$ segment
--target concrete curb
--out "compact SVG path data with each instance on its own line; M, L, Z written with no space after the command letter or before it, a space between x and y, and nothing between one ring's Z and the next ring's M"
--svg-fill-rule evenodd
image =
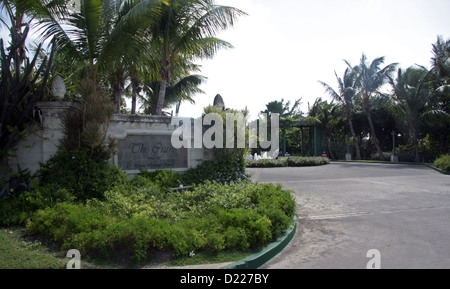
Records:
M432 169L441 173L442 174L446 175L450 175L450 172L446 171L445 171L434 166L429 164L423 164L423 165Z
M340 163L338 162L347 163L379 163L383 164L402 165L410 165L425 166L434 170L442 174L446 175L450 175L450 172L445 171L436 167L431 164L424 163L408 162L394 162L396 163L385 161L377 161L375 160L367 161L349 160L351 161L343 160L333 160L332 163Z
M261 251L257 253L253 254L246 258L242 260L229 265L220 269L258 269L277 255L288 245L296 234L297 224L297 217L294 217L293 224L287 232L281 236L274 242L270 244Z

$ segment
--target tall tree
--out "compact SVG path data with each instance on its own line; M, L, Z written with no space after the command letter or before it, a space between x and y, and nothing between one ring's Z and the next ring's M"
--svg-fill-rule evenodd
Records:
M159 69L160 85L158 95L158 100L155 111L156 115L161 115L165 100L167 87L171 80L173 71L178 58L181 56L191 62L197 59L212 58L220 48L232 48L231 44L215 37L218 32L233 26L238 16L246 14L235 8L226 6L216 5L213 0L169 0L167 5L161 5L161 15L159 18L159 23L152 28L152 40L160 53L157 57L159 61Z
M434 124L438 128L442 152L450 153L450 147L448 143L450 132L450 118L447 116L450 115L450 40L445 40L440 36L438 36L437 41L433 46L433 55L431 63L432 65L431 72L433 92L436 98L435 104L437 109L439 109L445 113L445 115L441 116L439 121Z
M183 77L172 80L170 84L167 86L166 91L165 103L163 108L167 108L176 104L177 106L177 113L181 102L186 101L192 103L196 103L192 97L194 94L201 93L205 93L198 87L205 79L205 77L198 75L188 75ZM144 94L138 96L141 102L145 114L155 114L158 98L158 93L160 86L160 82L148 80L144 80L142 90Z
M392 100L397 112L400 114L400 119L407 125L409 132L409 138L415 149L415 161L420 162L418 145L419 135L419 129L424 120L441 116L444 112L435 107L435 97L431 92L431 88L428 81L430 75L428 71L422 68L409 67L405 72L399 68L396 79L390 78L390 82L393 89Z
M356 159L359 160L361 159L361 153L358 139L356 135L353 123L354 105L357 92L356 81L356 74L354 69L347 68L344 73L343 77L341 79L335 71L335 75L338 83L338 91L336 92L331 86L326 83L319 81L325 89L327 93L331 96L331 98L339 103L344 107L346 116L356 151Z
M276 113L279 114L281 118L287 118L291 117L300 116L301 114L299 107L301 104L302 99L301 98L297 100L296 100L292 106L290 101L285 102L284 98L279 101L275 100L266 104L266 108L263 112L262 110L261 113L266 113L269 117L272 113Z
M380 90L387 82L389 77L395 70L398 64L397 63L393 63L381 68L385 61L385 57L380 57L375 59L370 63L364 53L361 58L359 66L355 68L348 66L356 72L358 76L357 79L358 93L361 100L364 111L367 117L370 128L371 134L370 136L376 147L380 160L384 160L384 158L379 140L377 137L372 116L372 102L375 97L382 94Z
M57 1L46 3L50 1L35 1L29 6L24 5L22 0L1 0L0 5L0 12L5 11L6 18L1 18L1 23L9 29L10 33L9 47L5 48L3 38L0 42L1 77L0 82L0 163L3 169L8 167L7 159L10 151L15 145L26 128L29 123L33 121L33 113L36 102L43 99L47 82L49 78L53 57L53 50L49 57L44 57L39 65L38 60L42 45L38 45L34 57L30 59L27 55L26 41L34 14L39 13L46 13L56 15L59 11L56 5L62 1Z
M85 71L84 76L99 83L102 77L109 77L113 91L117 114L119 111L121 98L127 76L123 63L127 62L131 56L136 57L137 48L147 43L143 38L147 34L143 32L159 18L159 6L165 4L168 0L80 0L80 5L72 9L67 9L65 16L57 19L51 15L40 15L38 24L41 29L41 40L45 40L56 35L56 48L59 53L63 53L68 61L68 65L83 64ZM33 0L20 0L24 2Z
M325 134L326 142L328 150L332 159L336 159L334 155L331 148L330 142L332 127L337 117L337 108L339 107L332 102L328 104L328 101L323 101L322 98L317 98L313 105L309 108L308 117L317 119L316 124L324 130Z

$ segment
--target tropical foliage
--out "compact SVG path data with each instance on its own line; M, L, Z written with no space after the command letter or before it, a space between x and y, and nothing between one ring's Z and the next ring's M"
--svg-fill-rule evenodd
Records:
M331 158L344 159L349 152L358 159L370 159L387 160L394 151L401 161L431 162L443 154L449 154L450 113L449 109L450 91L449 81L450 77L450 41L438 36L437 42L432 45L433 54L431 60L431 69L418 65L405 69L399 68L396 63L384 65L385 57L380 57L370 60L363 54L358 65L353 66L345 59L347 66L342 76L335 72L336 86L320 81L326 95L330 98L331 102L319 96L306 113L298 111L281 120L281 124L286 123L286 140L287 152L304 156L312 155L308 148L316 135L307 126L314 126L322 131L325 136L324 149ZM268 103L266 112L287 113L283 100Z

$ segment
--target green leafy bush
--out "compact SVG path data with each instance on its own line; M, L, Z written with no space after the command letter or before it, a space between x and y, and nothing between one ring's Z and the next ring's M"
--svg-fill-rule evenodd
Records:
M75 235L85 232L91 232L97 230L106 228L115 222L116 218L110 215L102 208L80 204L66 203L60 203L53 207L49 207L43 210L39 210L27 224L27 231L31 234L38 234L60 245L66 249L70 246Z
M450 155L444 155L434 161L434 166L440 169L445 171L450 172Z
M180 181L185 185L199 184L209 180L210 181L214 181L225 184L226 183L235 183L247 180L249 180L249 176L245 172L245 161L242 155L230 153L221 153L215 161L206 161L196 168L191 169L182 175Z
M292 217L295 213L295 202L290 191L285 191L279 186L256 184L244 182L224 185L216 182L207 181L191 190L180 193L169 190L162 192L158 185L141 187L135 184L120 185L105 193L105 200L90 200L83 204L62 203L37 212L27 225L27 233L43 236L65 248L77 248L85 254L108 258L123 258L128 255L136 261L145 261L150 250L164 250L172 252L176 255L186 255L193 251L219 251L229 249L245 250L254 247L263 246L278 236L292 224Z
M108 154L100 152L91 155L90 151L84 148L80 148L72 151L68 151L63 149L58 150L57 154L50 159L46 164L41 166L38 175L42 184L52 184L57 185L68 190L79 200L85 200L93 198L103 198L104 192L111 189L117 184L126 182L126 174L118 168L108 162Z
M151 172L142 170L132 181L132 184L143 187L150 185L151 186L157 185L163 188L174 188L180 185L179 181L182 177L180 174L173 171L163 170L159 170Z
M43 186L37 185L31 192L27 192L5 199L0 198L0 226L23 225L26 223L27 219L32 217L35 212L40 209L44 209L48 207L51 207L61 202L71 202L74 198L68 190L54 185L49 185Z

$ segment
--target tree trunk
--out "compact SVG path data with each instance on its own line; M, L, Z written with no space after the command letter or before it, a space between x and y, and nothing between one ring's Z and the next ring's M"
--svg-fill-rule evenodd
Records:
M371 138L373 138L376 146L379 157L381 161L385 161L385 159L383 155L379 141L376 135L375 129L373 123L372 117L370 109L367 109L366 112L368 120L372 135Z
M418 146L418 136L417 129L414 128L412 131L413 139L413 143L415 150L415 162L420 162L419 150Z
M121 102L122 95L124 88L125 83L124 82L124 72L119 70L114 72L112 76L113 80L112 86L113 88L113 94L115 106L115 110L116 114L120 114Z
M139 92L139 81L135 78L131 78L132 86L132 104L131 113L132 115L136 114L137 100L137 95Z
M330 155L330 159L335 159L335 157L331 149L331 147L329 139L329 133L327 129L326 132L326 142Z
M113 92L115 107L115 112L116 114L120 114L121 100L121 90L119 85L115 84L113 86Z
M162 79L160 85L160 87L158 99L155 111L155 114L158 116L162 115L162 110L164 106L166 90L167 88L167 79Z
M361 154L358 140L356 136L355 130L354 130L352 117L349 117L348 120L350 129L355 146L356 152L356 158L357 160L361 160Z

